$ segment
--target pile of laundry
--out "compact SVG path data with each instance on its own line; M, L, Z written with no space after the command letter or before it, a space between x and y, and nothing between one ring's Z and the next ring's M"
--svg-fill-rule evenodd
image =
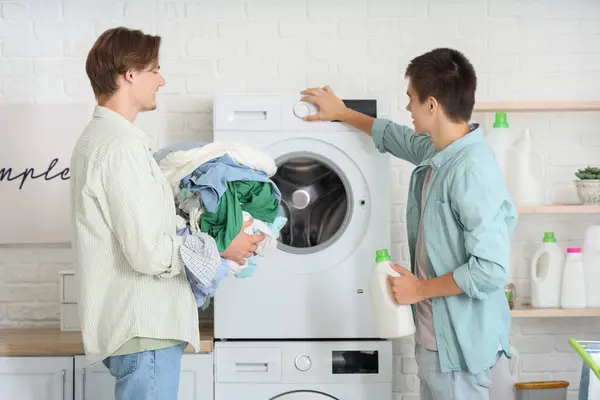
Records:
M153 155L172 188L178 215L177 234L187 238L181 248L181 255L186 267L186 273L199 307L207 308L221 280L230 274L239 278L247 278L252 276L261 258L276 247L280 231L288 220L280 214L281 192L270 178L277 170L274 160L265 154L240 143L205 142L184 142L160 150ZM265 237L252 257L248 258L244 265L221 258L219 254L226 250L241 230L243 223L251 218L254 222L244 231L249 234L263 233Z

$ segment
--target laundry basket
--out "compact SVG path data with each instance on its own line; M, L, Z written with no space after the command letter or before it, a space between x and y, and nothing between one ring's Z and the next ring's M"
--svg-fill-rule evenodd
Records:
M578 341L572 338L568 342L576 352L583 360L578 397L579 400L595 400L600 399L600 367L596 361L600 359L600 342L596 341Z
M554 381L544 381L522 382L516 383L515 386L517 390L517 400L567 400L567 390L570 383L566 381L556 380Z

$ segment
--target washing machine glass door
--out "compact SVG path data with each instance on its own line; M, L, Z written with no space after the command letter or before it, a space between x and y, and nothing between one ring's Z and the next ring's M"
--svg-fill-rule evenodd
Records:
M295 390L293 391L285 392L269 399L270 400L333 400L339 400L338 398L328 394L319 391L307 390Z
M349 204L349 183L336 167L324 157L304 153L287 154L281 158L277 173L272 179L282 191L282 206L289 223L284 227L279 241L290 249L299 252L304 252L311 248L320 247L334 240L343 233L348 216Z
M316 273L322 268L330 268L348 256L364 238L369 216L370 193L365 179L355 161L339 147L316 139L297 138L285 140L269 146L265 149L276 161L278 168L277 173L271 178L281 191L281 211L288 221L281 231L278 241L278 248L290 258L279 260L281 265L293 269L295 273ZM291 266L295 262L302 265L297 269ZM321 262L326 254L328 263Z

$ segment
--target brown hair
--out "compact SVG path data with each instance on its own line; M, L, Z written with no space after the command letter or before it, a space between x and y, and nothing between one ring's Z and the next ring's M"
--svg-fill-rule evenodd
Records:
M134 30L123 27L107 29L98 38L89 52L86 61L86 71L96 98L113 95L117 90L117 77L130 69L143 70L152 64L158 62L161 37L145 34L139 30Z
M421 103L425 102L428 97L434 97L440 103L448 117L455 122L469 122L474 107L477 79L475 71L469 60L459 51L446 48L438 48L423 54L411 60L406 70L405 75L410 81L418 96Z

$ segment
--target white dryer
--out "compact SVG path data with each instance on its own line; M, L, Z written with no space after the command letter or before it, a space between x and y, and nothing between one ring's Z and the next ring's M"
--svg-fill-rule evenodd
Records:
M390 173L389 158L379 153L368 135L339 122L306 122L301 117L309 110L304 103L298 103L299 98L280 95L216 95L214 106L214 140L243 142L275 158L278 168L277 174L271 178L279 187L282 196L281 209L289 221L281 232L277 249L261 259L254 275L247 279L228 278L222 281L216 293L214 306L215 339L309 339L330 338L351 339L376 337L371 319L368 279L374 263L376 249L390 248ZM376 105L374 101L347 101L350 107L375 115Z
M390 341L312 342L245 342L216 342L215 347L215 400L248 399L253 400L392 400L392 346Z

